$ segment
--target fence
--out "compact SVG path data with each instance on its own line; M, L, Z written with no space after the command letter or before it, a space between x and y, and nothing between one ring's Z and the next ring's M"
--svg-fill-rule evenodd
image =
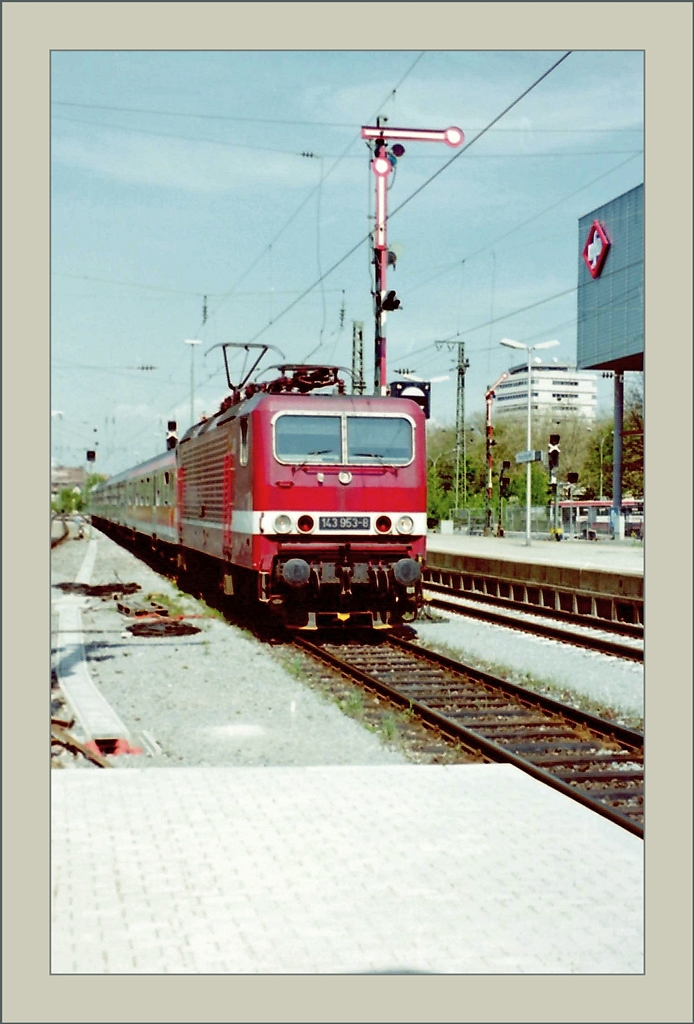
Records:
M454 531L472 535L483 535L487 524L487 514L485 509L454 509L451 513ZM526 506L510 505L503 508L502 525L505 534L526 534ZM550 537L553 532L553 523L548 506L533 506L531 510L531 535L539 537ZM498 535L499 519L497 507L491 512L490 531L492 535Z

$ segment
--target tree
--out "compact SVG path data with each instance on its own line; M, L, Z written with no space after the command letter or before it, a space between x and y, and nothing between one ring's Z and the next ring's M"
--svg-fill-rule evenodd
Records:
M638 374L636 379L631 382L626 394L623 425L622 480L623 495L638 498L643 497L644 487L644 431L645 427L643 381L643 374Z
M69 514L81 512L88 508L91 490L99 483L109 478L102 474L94 473L87 475L84 487L62 488L57 497L52 500L51 508L54 512Z
M644 450L644 424L643 379L641 374L636 374L635 379L631 381L625 396L622 447L622 495L638 498L643 496ZM613 430L613 418L609 417L596 422L590 429L590 435L580 471L580 479L585 488L585 498L596 499L600 497L600 479L602 474L602 494L605 499L611 500L613 495L614 439Z

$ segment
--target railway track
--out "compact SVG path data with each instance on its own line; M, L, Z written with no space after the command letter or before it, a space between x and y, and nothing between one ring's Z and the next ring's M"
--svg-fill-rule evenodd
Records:
M644 802L643 773L643 734L572 708L394 636L375 643L347 642L311 642L300 636L294 641L298 647L402 707L410 709L421 719L471 751L481 753L491 761L509 763L643 838Z
M575 616L565 620L575 625L588 626L597 632L580 632L526 617L537 615L536 610L525 607L517 609L520 614L493 610L483 604L465 602L469 595L462 596L453 589L425 583L425 589L435 595L427 600L430 607L533 634L628 660L643 662L644 656L643 647L634 646L599 636L598 632L618 632L615 628L607 631L602 622L585 623L585 618ZM637 636L631 630L640 627L630 627L628 636ZM544 610L545 618L553 616L552 612ZM643 638L643 628L639 635ZM454 594L457 600L451 599Z
M453 570L444 570L426 566L423 571L424 587L443 596L453 596L568 623L590 626L604 631L637 638L643 638L643 601L623 601L618 598L563 588L561 591L538 584L489 579Z

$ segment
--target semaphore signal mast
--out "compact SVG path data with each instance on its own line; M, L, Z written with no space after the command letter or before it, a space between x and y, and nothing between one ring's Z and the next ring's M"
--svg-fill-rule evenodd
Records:
M406 153L401 141L442 142L456 149L464 140L464 134L460 128L430 129L388 128L378 122L376 126L362 126L361 138L373 143L373 157L370 165L376 180L376 204L374 238L375 285L374 290L375 323L374 393L385 395L387 390L385 325L387 312L399 308L400 302L393 291L386 292L386 279L389 256L386 239L387 207L387 180L399 157ZM389 148L391 142L396 143Z

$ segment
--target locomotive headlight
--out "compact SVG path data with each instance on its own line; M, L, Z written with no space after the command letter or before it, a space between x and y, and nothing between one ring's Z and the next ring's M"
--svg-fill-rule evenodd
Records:
M304 514L298 519L297 526L299 531L303 533L310 533L314 527L314 520L310 515Z
M408 534L412 532L414 527L414 521L410 516L404 515L398 519L396 526L398 532L404 534Z
M274 524L275 532L281 534L285 534L290 532L292 528L292 523L290 517L284 514L281 514L275 518Z

